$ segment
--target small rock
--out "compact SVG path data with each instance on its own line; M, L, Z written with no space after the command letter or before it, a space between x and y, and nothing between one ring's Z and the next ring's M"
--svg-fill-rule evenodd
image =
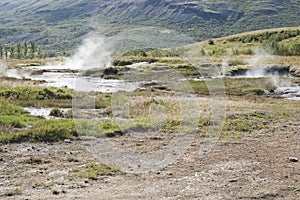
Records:
M237 182L237 179L230 179L229 182L232 183Z
M53 190L52 193L54 195L59 195L61 193L59 191L55 190Z
M288 158L289 162L298 162L298 158L294 157L290 157Z
M170 172L166 174L169 176L172 176L173 174L174 173Z
M70 143L73 142L69 139L65 139L64 142L66 143Z

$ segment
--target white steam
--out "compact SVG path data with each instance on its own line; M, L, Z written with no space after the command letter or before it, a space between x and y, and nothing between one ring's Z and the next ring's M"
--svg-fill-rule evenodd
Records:
M284 87L295 87L298 85L294 83L289 79L282 79L278 76L272 76L271 79L272 84L277 88Z
M111 62L111 52L110 47L106 42L105 38L101 37L94 33L90 33L83 39L82 43L78 48L73 55L65 60L64 64L56 64L50 63L46 66L42 68L53 69L71 69L78 70L82 69L101 68L109 66Z
M246 75L245 76L250 78L267 77L278 77L278 74L268 74L264 68L269 62L269 61L273 59L274 57L271 50L266 49L262 48L257 48L256 50L255 48L254 54L251 58L247 60L247 63L250 68L246 73Z
M245 76L251 78L269 77L278 77L278 73L270 74L272 73L267 73L264 68L260 67L255 67L257 68L252 68L247 71Z
M254 50L254 54L251 58L247 60L248 65L251 66L256 67L260 67L268 63L268 61L272 60L274 57L271 50L270 50L263 48L258 48Z
M266 49L260 48L255 50L255 54L248 60L248 64L250 68L246 73L246 77L252 78L261 77L270 77L270 80L272 84L273 85L277 88L276 92L280 93L284 97L290 100L300 100L300 87L296 84L295 84L289 79L281 78L281 76L277 73L279 72L268 72L266 71L266 67L274 58L271 51Z
M0 77L7 77L19 79L27 78L30 74L30 72L24 70L12 68L7 68L6 64L2 62L0 62Z
M229 67L229 59L231 55L232 57L233 51L232 53L232 49L227 49L227 56L225 57L223 57L221 65L221 75L224 77L226 75L228 67Z
M102 37L100 37L95 34L90 34L83 40L82 44L78 49L74 55L66 60L66 66L71 69L83 69L96 68L100 68L108 66L111 62L111 53L109 49L109 46L105 43L105 39Z

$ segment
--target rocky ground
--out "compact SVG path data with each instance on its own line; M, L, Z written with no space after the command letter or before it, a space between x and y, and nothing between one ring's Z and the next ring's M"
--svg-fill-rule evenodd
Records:
M118 172L112 175L103 175L94 180L86 178L85 174L86 166L90 163L97 160L91 155L80 141L53 143L55 144L35 143L11 144L1 145L0 150L1 160L0 189L1 199L26 199L30 200L45 199L288 199L300 199L300 162L294 162L288 158L300 156L299 132L300 128L300 123L296 119L276 128L275 133L244 134L239 136L224 136L219 139L217 144L211 152L204 158L200 158L198 153L203 141L203 136L199 135L185 154L174 163L158 171L137 174ZM110 140L117 142L125 139L121 136Z

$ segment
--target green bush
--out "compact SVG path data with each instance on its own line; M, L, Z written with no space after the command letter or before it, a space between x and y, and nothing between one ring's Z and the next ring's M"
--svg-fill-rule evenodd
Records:
M214 45L215 44L213 40L211 39L209 39L208 42L209 45Z

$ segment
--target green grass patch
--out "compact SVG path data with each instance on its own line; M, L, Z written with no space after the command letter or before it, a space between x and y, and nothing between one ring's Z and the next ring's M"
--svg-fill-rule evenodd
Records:
M118 168L114 167L110 167L103 164L99 164L94 162L92 162L86 165L85 173L84 171L83 175L85 177L93 180L97 180L102 176L111 176L115 175L121 171Z
M123 66L130 65L136 63L144 62L153 63L158 61L159 59L152 57L135 56L129 56L127 57L128 56L119 58L113 60L112 64L115 66Z
M10 102L16 105L23 107L28 107L45 108L49 108L53 107L60 108L72 108L72 99L54 99L48 100L50 99L42 100L29 100L31 101L25 100L19 100L9 99Z
M278 116L276 116L273 114L265 112L261 112L256 111L252 112L243 114L234 114L227 116L223 129L224 133L229 132L237 133L238 132L243 132L252 133L252 132L264 129L270 129L272 126L272 122L277 121L279 120Z
M188 64L188 62L184 60L179 58L180 57L176 58L177 57L170 59L161 59L157 62L161 64L174 65L184 65Z
M1 133L0 136L0 143L10 143L31 142L55 142L60 141L66 139L74 139L77 134L73 120L40 120L35 123L30 129L22 131L15 133Z
M28 123L34 123L32 122L39 120L35 117L32 117L28 115L21 115L19 116L0 116L0 127L3 126L10 126L14 128L24 128L26 127Z
M209 92L208 87L205 81L189 81L189 83L193 89L196 94L205 95L209 95Z
M21 107L14 105L3 99L0 99L0 114L1 116L6 115L18 115L26 113Z
M0 97L13 100L39 100L60 99L72 99L73 94L73 90L66 88L51 88L35 87L33 88L29 87L25 87L7 88L3 87L5 88L0 88Z
M230 60L228 64L230 65L228 66L237 66L242 65L243 66L247 64L245 61L240 60L236 59L231 59L233 60Z
M147 56L154 57L176 57L179 55L175 53L174 52L162 49L156 49L154 50L149 51L145 52L147 53Z
M175 131L173 130L178 130L183 122L183 120L181 119L167 119L162 128L162 130L168 130L166 131L170 130Z

